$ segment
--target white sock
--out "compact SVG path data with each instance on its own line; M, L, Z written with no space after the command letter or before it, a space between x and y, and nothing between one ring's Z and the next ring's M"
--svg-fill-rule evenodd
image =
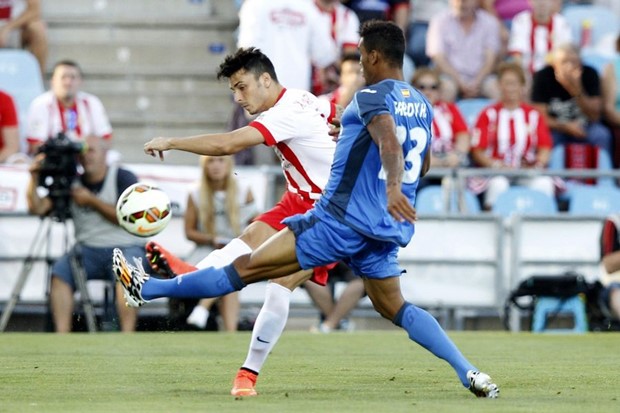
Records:
M209 310L199 304L194 307L192 313L188 317L186 321L187 323L195 326L199 328L204 329L207 323L209 315Z
M207 267L221 268L233 262L239 256L251 253L252 249L243 241L239 238L235 238L222 248L213 251L209 254L196 265L197 269L209 268Z
M266 291L266 298L254 325L249 351L243 367L249 369L258 373L262 367L271 351L279 339L285 327L288 318L291 292L289 289L273 282L269 282Z

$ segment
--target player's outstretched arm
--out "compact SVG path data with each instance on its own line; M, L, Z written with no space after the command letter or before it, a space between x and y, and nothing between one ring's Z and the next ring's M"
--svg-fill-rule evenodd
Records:
M374 142L379 146L381 161L386 174L387 207L388 211L397 221L402 222L407 221L413 223L416 219L416 212L406 196L402 192L401 187L404 170L404 160L401 146L396 135L396 127L392 116L388 114L382 114L374 117L368 125L368 129Z
M162 161L164 158L163 152L171 150L177 150L194 153L200 155L220 156L234 154L246 148L263 143L264 139L260 132L254 127L247 126L227 133L205 134L179 138L167 137L157 137L144 144L144 151L147 155L158 156Z

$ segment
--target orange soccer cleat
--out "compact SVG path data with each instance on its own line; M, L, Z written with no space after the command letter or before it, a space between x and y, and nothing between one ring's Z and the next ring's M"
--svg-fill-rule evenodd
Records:
M255 389L255 385L257 380L257 374L248 370L244 369L240 369L237 373L233 383L233 387L231 391L231 395L238 397L246 397L257 396L257 393Z
M154 272L163 277L168 278L173 278L179 275L195 271L197 268L185 262L167 250L159 244L153 241L149 241L145 246L146 254L149 264Z

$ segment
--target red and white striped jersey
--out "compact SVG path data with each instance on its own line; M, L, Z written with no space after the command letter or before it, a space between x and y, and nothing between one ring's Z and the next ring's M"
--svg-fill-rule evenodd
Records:
M315 200L320 197L329 177L335 149L335 143L328 133L329 128L328 124L335 114L335 105L323 99L319 99L310 93L299 89L284 89L274 106L261 114L248 125L259 130L265 140L265 144L273 147L281 162L282 168L288 184L288 190L301 196L307 200Z
M15 19L19 16L26 10L27 6L26 0L0 0L0 27L3 25L4 21L7 21Z
M431 148L433 154L443 154L453 151L455 142L456 135L463 132L468 132L468 127L463 117L458 108L455 104L446 102L437 102L433 107L432 137Z
M49 137L54 137L60 132L64 132L70 139L78 141L87 136L92 135L107 139L112 137L112 129L107 114L99 98L86 92L78 92L73 107L65 107L57 100L52 91L48 91L34 99L29 108L27 126L27 141L32 144L46 141Z
M332 39L334 40L338 51L342 51L343 48L348 47L357 48L359 40L359 33L360 23L358 18L354 11L340 3L335 3L332 10L324 10L319 4L315 2L319 10L325 25L329 28Z
M505 165L516 167L524 165L533 165L536 161L536 153L539 148L552 148L552 138L543 116L538 110L526 104L522 104L516 109L512 110L504 108L502 103L498 102L484 109L478 117L472 136L472 149L483 149L491 158L503 161Z
M548 54L554 47L572 42L572 35L570 27L566 20L562 15L555 13L548 24L540 24L534 21L532 12L528 11L524 11L515 16L512 23L508 48L509 54L518 54L522 56L523 62L523 66L526 72L533 73L541 69L547 64L546 59Z

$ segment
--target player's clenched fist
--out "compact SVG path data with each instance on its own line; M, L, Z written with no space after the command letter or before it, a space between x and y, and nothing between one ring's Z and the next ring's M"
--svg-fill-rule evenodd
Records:
M164 159L163 152L170 149L170 145L169 138L157 137L148 142L144 144L144 151L146 154L155 157L157 154L162 161Z

